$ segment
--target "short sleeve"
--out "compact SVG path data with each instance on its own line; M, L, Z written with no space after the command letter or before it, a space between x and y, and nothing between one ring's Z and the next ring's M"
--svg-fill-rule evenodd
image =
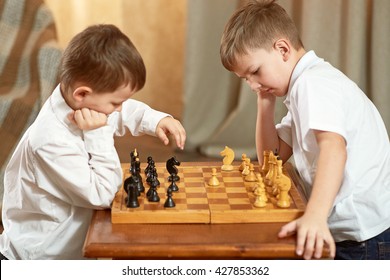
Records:
M291 147L292 147L292 143L291 126L292 120L290 112L289 111L285 117L284 116L280 123L276 125L276 129L279 137L280 138Z

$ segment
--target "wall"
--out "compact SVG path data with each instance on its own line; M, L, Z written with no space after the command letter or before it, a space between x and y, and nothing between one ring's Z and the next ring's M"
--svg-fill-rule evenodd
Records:
M151 1L137 0L66 0L44 0L52 11L56 24L60 46L65 48L70 39L76 34L91 24L104 23L116 24L134 43L144 59L147 70L147 81L145 87L133 97L145 102L156 109L170 113L177 118L181 119L183 106L183 86L186 21L186 0L155 0Z

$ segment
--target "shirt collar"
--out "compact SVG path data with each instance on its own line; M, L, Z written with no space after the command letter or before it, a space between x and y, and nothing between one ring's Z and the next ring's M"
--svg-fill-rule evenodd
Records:
M304 54L298 62L295 67L291 76L287 96L284 102L285 104L289 104L290 102L290 93L293 86L300 75L307 69L320 62L324 61L323 59L318 57L313 50L311 50Z
M72 131L76 131L80 130L76 125L69 120L68 115L72 113L73 113L74 110L68 105L62 95L60 87L60 83L54 90L51 96L50 97L50 101L51 107L57 119Z

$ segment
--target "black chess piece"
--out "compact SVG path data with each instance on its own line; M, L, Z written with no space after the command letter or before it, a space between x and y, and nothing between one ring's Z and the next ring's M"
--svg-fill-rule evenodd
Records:
M169 178L169 180L171 183L169 187L173 192L178 192L179 190L179 188L176 183L177 179L176 181L173 176L175 175L172 174Z
M134 149L134 150L130 152L130 163L132 163L137 159L135 158L139 157L138 153L136 149Z
M149 185L153 183L154 184L158 186L156 187L160 186L160 181L158 180L158 176L157 169L154 167L150 169L147 175L146 181Z
M146 194L146 196L148 199L149 201L149 198L152 192L152 188L153 188L151 184L149 184L150 186Z
M140 173L141 173L140 163L139 158L136 158L135 162L134 163L134 167L132 168L134 173L131 174L135 177L136 177L138 192L141 193L145 192L145 186L144 188L142 177Z
M139 205L138 196L138 192L137 185L133 183L129 183L131 184L128 184L128 194L127 198L126 205L128 208L137 208L141 205Z
M180 180L180 177L176 174L178 174L178 170L176 166L180 166L180 162L175 158L177 157L171 157L171 158L167 160L166 164L166 168L169 173L171 176L168 178L170 182L171 180L175 181L175 182Z
M160 197L158 195L157 188L159 184L158 180L154 179L149 183L150 187L146 195L149 202L158 202L160 201Z
M168 188L167 191L167 198L164 204L164 207L168 208L172 208L176 206L176 205L172 197L173 196L172 192L173 192L171 188Z
M124 189L127 194L128 194L128 185L132 184L131 183L131 176L130 176L124 180L124 184L122 185L124 185Z
M148 156L147 159L147 166L144 171L145 175L147 175L152 166L154 167L154 163L155 164L151 156Z
M148 201L151 202L159 202L160 200L160 198L157 192L157 189L155 187L151 187L150 191L151 190L149 197L148 195Z

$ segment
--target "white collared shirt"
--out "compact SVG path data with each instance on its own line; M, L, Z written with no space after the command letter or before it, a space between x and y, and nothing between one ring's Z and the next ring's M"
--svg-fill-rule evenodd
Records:
M341 72L310 51L303 56L294 69L285 103L289 111L277 127L279 137L293 148L294 161L301 176L308 186L312 186L316 170L318 155L318 147L313 130L329 131L337 133L345 139L347 147L347 158L342 185L334 203L328 222L335 241L350 240L362 241L377 235L386 229L390 227L390 151L389 138L383 121L374 105L358 87L358 86Z
M47 100L36 119L23 136L7 166L5 173L2 219L5 230L0 237L0 252L9 259L82 259L82 248L91 217L94 209L109 208L114 197L122 182L122 172L118 156L114 146L114 134L123 135L128 128L133 135L147 134L154 135L157 124L163 118L169 115L154 110L142 102L130 99L123 103L122 111L112 113L108 119L108 125L94 130L83 131L69 121L67 115L73 110L65 103L58 86Z

